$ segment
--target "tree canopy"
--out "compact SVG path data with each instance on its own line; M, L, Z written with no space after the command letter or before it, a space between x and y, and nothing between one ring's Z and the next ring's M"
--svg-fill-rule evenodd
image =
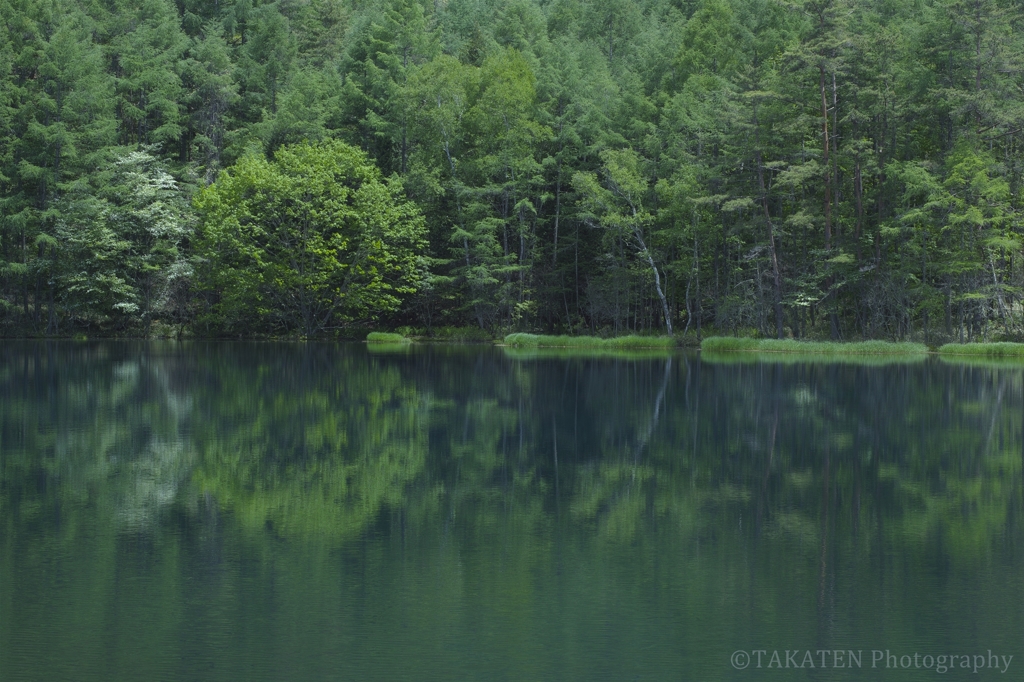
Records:
M262 323L286 329L297 329L309 337L353 317L371 317L395 310L400 305L400 295L412 293L423 274L419 256L424 245L425 223L417 207L405 198L398 179L385 179L364 153L344 143L333 141L316 144L307 143L279 148L271 162L260 155L247 155L197 195L194 202L200 222L195 253L202 266L198 284L211 298L211 312L217 323L251 328L253 311Z

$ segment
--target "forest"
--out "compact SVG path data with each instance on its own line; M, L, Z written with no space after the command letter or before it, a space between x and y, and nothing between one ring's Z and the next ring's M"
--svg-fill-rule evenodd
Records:
M521 331L569 334L728 334L788 338L948 341L1024 339L1021 185L1024 163L1024 0L277 0L0 0L0 336L147 335L338 337L366 328L466 337Z

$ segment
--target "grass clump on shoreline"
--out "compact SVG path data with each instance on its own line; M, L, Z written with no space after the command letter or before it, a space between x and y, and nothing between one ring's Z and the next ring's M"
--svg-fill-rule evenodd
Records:
M938 348L938 354L943 355L957 355L993 358L1015 358L1024 359L1024 343L1002 342L995 342L991 343L969 343L965 344L955 343L944 344Z
M924 344L917 343L876 341L846 342L824 342L802 341L787 339L760 339L725 337L710 337L703 340L701 347L702 352L761 352L842 355L906 355L925 354L929 351Z
M633 335L606 339L589 336L571 336L567 335L553 336L522 333L507 334L502 345L519 348L572 348L602 350L674 349L676 345L674 338L666 336L637 336Z
M398 333L377 332L370 332L365 339L368 344L408 344L412 341Z

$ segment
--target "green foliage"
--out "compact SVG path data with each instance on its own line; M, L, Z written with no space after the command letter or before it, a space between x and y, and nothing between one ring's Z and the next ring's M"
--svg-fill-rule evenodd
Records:
M411 343L411 340L401 334L384 332L370 332L365 339L368 344L406 344Z
M1017 358L1024 357L1024 344L1020 343L1006 342L985 343L977 342L967 344L951 343L942 345L938 349L939 354L954 356L979 356L999 358Z
M603 183L593 173L576 173L573 177L573 184L581 194L582 216L591 225L599 225L605 229L605 243L611 253L636 252L641 264L650 268L656 291L662 305L664 322L667 334L672 337L672 318L662 287L660 273L648 242L654 243L650 232L653 216L645 205L651 190L643 174L642 159L631 149L621 150L605 150L600 153L603 166ZM620 255L618 267L629 267L629 260Z
M183 107L187 112L187 128L184 142L188 143L185 156L202 167L207 185L214 180L220 168L220 161L227 139L227 112L238 99L238 84L232 77L232 65L230 48L219 31L213 30L193 39L187 57L179 64L183 89Z
M629 336L617 337L608 339L608 346L613 348L625 350L640 349L670 349L676 346L675 339L671 337L657 336L647 336L627 335Z
M60 286L59 303L73 324L86 323L125 329L139 322L147 326L154 317L164 317L169 322L184 322L188 319L186 292L192 273L192 265L183 250L191 238L193 228L185 191L154 156L145 151L121 151L115 158L71 188L59 201L55 232L61 247L54 274Z
M541 336L535 334L523 333L513 333L506 336L503 341L504 345L515 346L522 346L527 347L540 345L539 343Z
M113 36L106 50L108 59L116 65L115 80L115 104L119 125L119 142L124 145L158 145L167 150L174 150L183 133L181 104L185 98L181 79L176 71L188 47L188 39L182 31L175 6L170 0L145 0L141 3L129 2L117 7L106 25Z
M516 330L590 335L682 330L701 336L703 324L733 335L747 329L775 338L912 338L930 343L1019 337L1024 329L1022 108L1018 75L1024 56L1024 15L1003 0L867 3L823 0L792 6L771 0L484 2L473 0L292 1L106 0L0 1L0 328L4 334L66 334L77 325L129 332L157 318L204 333L307 333L374 318L428 329L476 327L487 338ZM239 177L293 147L337 142L360 148L388 187L419 207L425 231L417 244L416 289L354 306L326 304L327 280L301 286L263 262L249 275L187 237L177 243L173 314L135 291L137 275L117 274L129 254L117 226L105 224L111 197L102 192L107 163L131 150L146 152L184 191L214 183L226 167ZM315 291L319 305L286 300L283 291ZM213 261L233 271L214 284ZM187 269L198 266L206 279L193 281ZM182 220L196 222L197 203ZM74 277L69 262L86 264Z
M308 337L347 321L373 318L400 305L400 296L414 292L422 276L419 258L425 227L417 207L403 199L401 185L396 179L383 179L365 154L339 141L282 147L271 161L250 154L195 197L200 222L196 251L201 263L200 284L213 297L212 323L229 329L251 324L255 320L286 331L298 331Z

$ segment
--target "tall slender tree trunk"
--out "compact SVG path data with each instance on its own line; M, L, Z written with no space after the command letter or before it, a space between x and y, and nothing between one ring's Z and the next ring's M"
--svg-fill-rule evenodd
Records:
M687 323L684 334L688 331L693 318L696 317L697 325L697 333L698 341L700 341L700 271L699 248L696 212L694 212L693 219L693 234L694 238L693 251L693 275L691 283L695 283L696 287L695 306L696 313L691 309L690 288L690 282L688 284L686 293Z
M561 175L560 160L557 167L556 182L555 206L553 247L552 262L553 267L557 265L559 231L560 211Z
M781 276L777 253L773 222L771 218L767 200L767 192L764 177L764 169L762 153L759 144L760 130L757 115L757 110L755 104L754 115L754 122L758 147L756 155L758 180L760 199L766 222L772 264L773 282L773 304L776 321L776 338L782 339L784 335L784 323L781 290Z
M832 176L830 162L830 145L826 76L824 65L819 65L819 80L821 99L823 142L824 201L825 239L825 249L830 251L832 244L832 225L831 221L832 203Z
M838 101L837 80L835 70L832 70L832 124L831 135L832 157L831 182L833 193L833 197L832 204L837 207L840 206L840 180L838 158L839 160L838 145ZM835 225L835 229L837 234L833 235L838 238L839 225Z
M858 158L855 168L854 187L856 216L855 233L855 249L857 262L861 258L860 241L863 231L863 181L860 160Z

